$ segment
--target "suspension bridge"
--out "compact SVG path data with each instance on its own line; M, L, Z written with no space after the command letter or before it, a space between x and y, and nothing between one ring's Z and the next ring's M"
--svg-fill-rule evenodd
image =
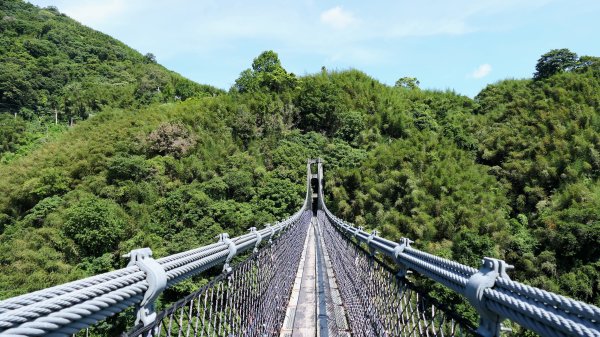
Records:
M107 318L131 308L135 310L135 321L121 336L452 336L497 336L513 334L551 336L600 336L600 308L512 280L509 276L510 265L501 260L485 257L477 269L412 248L409 238L394 242L381 237L374 231L369 233L338 218L327 209L323 196L323 167L320 159L307 161L306 199L300 210L289 218L261 229L251 228L248 234L233 238L224 233L216 243L158 259L153 258L149 248L132 250L126 257L131 261L122 269L0 301L0 336L60 336L93 334L93 327ZM221 265L223 271L206 285L162 310L156 310L155 303L163 291L191 277ZM477 317L469 319L432 297L414 280L421 280L420 284L439 284L462 297ZM232 259L237 256L247 257L232 267Z

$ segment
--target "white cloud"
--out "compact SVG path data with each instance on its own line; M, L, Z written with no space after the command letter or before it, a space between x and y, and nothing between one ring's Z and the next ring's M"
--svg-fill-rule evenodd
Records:
M486 76L492 71L492 67L491 65L486 63L481 65L475 70L473 72L469 74L469 77L477 79L480 79Z
M356 22L356 20L351 12L345 11L341 6L336 6L321 13L320 18L321 22L330 26L336 29L343 29L351 25Z

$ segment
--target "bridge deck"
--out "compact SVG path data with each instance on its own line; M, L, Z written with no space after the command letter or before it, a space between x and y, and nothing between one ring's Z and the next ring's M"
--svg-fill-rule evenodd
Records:
M334 274L333 274L320 232L320 225L314 217L308 229L308 234L305 242L302 256L281 332L280 337L287 337L327 336L330 330L336 330L339 325L346 331L345 315L340 301Z

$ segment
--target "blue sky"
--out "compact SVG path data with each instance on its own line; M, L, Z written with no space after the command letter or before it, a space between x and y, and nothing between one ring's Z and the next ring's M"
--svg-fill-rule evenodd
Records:
M161 64L195 81L227 89L260 52L271 49L278 53L285 69L300 75L318 72L322 66L338 70L356 68L385 83L392 84L400 77L410 76L419 78L422 88L452 90L472 97L489 83L508 78L530 78L540 55L554 48L568 48L580 55L600 56L600 0L390 0L386 1L274 0L261 1L225 0L206 1L200 0L29 0L34 4L44 7L51 5L84 24L119 39L142 53L152 52Z

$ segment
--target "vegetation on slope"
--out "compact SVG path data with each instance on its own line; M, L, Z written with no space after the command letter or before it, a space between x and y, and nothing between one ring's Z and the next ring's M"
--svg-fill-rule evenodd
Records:
M120 42L104 34L86 27L60 13L56 8L50 7L42 9L20 0L8 0L0 2L0 112L10 113L17 117L14 123L16 129L24 120L44 124L56 122L64 125L85 119L92 114L111 107L132 108L158 102L171 102L201 95L212 95L222 92L212 87L195 83L157 64L152 54L143 55ZM9 148L0 148L0 155L17 152L21 145L32 144L22 139L16 139ZM44 126L27 132L25 138L39 139L48 135ZM10 120L4 118L0 123L4 127L11 127Z
M570 59L570 71L559 70L554 74L540 80L537 72L536 80L504 81L483 90L475 99L478 104L472 131L478 139L478 160L488 166L490 170L507 189L512 213L516 220L511 227L516 237L505 249L506 258L515 264L520 275L536 286L572 295L583 300L600 304L600 251L597 246L600 241L600 90L600 63L598 58L575 57L575 63ZM544 55L538 63L538 68L553 55L571 52L558 50Z

